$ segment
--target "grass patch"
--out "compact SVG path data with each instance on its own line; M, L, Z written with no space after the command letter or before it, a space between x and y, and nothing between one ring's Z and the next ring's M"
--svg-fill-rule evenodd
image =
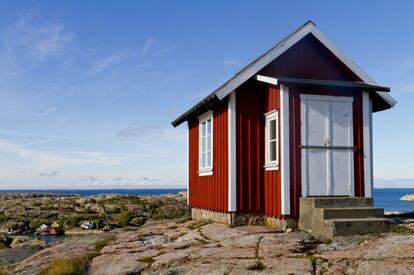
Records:
M56 259L48 266L40 272L40 275L82 275L86 273L87 266L90 262L97 254L89 254L82 256L78 257L69 259Z
M100 240L95 243L95 249L97 253L100 253L103 248L104 247L110 242L116 239L116 237L114 236L110 236L110 237Z
M191 215L187 214L185 215L176 222L179 223L184 223L190 221L192 219Z
M155 261L154 257L147 256L149 257L145 257L141 259L138 260L141 262L146 263L150 265L155 262Z
M9 248L8 247L5 243L1 242L0 243L0 250L5 249Z
M201 228L203 226L211 223L211 221L207 220L201 220L199 221L198 221L188 225L187 228L191 230L193 230Z
M205 244L210 244L208 243L210 242L205 239L196 238L196 240L200 242L200 243L204 245Z
M250 269L248 270L260 271L266 269L266 267L261 261L257 260L255 264L247 269Z
M391 228L390 232L397 233L408 234L406 233L410 234L414 233L414 230L406 226L402 225L398 226L399 225L393 225Z
M3 267L0 266L0 275L8 275L8 274L7 270Z

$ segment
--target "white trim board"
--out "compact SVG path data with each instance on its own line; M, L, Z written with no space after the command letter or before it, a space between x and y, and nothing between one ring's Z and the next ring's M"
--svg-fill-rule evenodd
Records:
M257 75L256 74L255 79L258 81L274 85L278 85L278 79L271 77L269 77L261 75Z
M364 189L365 197L372 198L373 194L373 170L372 147L372 101L369 97L369 92L363 92L362 101L363 101L362 105L363 119L363 150L364 172Z
M236 177L236 168L237 170L236 163L236 94L234 91L229 95L228 106L228 212L234 212L237 210Z
M281 192L282 196L281 201L281 213L284 215L290 215L290 150L289 127L289 88L284 85L280 85L280 132L281 130L280 139L280 151L281 160L280 158L281 170Z
M187 161L186 170L186 175L187 193L187 205L190 205L190 185L189 181L190 177L189 175L190 159L189 155L190 153L190 148L189 150L190 144L189 146L190 138L190 129L189 122L187 122L187 136L186 157Z

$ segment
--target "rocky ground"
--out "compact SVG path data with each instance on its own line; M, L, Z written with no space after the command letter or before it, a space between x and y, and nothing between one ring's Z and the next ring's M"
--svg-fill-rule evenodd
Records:
M56 222L66 229L79 227L80 222L85 221L89 221L94 222L95 227L102 228L105 222L109 223L112 227L120 227L130 225L134 225L138 226L144 224L148 220L180 217L189 214L189 210L186 204L185 192L174 195L148 196L122 195L117 195L113 194L92 196L68 195L33 193L0 193L0 233L13 229L22 231L27 230L34 230L44 223L48 225Z
M192 221L185 215L179 218L169 219L160 219L148 218L144 224L138 227L129 226L86 236L71 236L51 245L33 241L15 241L6 248L0 250L0 274L32 275L37 274L62 274L60 273L44 273L45 269L54 265L60 259L68 261L82 257L86 259L86 273L95 275L140 274L349 274L414 274L414 236L413 232L414 224L409 221L402 227L397 227L392 232L379 235L370 235L346 237L339 237L328 243L321 243L305 232L296 231L285 233L263 226L243 226L232 228L219 224L206 221ZM167 196L168 200L177 198ZM181 200L179 196L177 204Z
M87 268L87 274L106 275L125 274L414 274L414 234L406 230L386 234L336 238L330 243L320 243L304 232L295 231L287 233L277 232L266 226L245 226L230 228L224 225L214 223L191 221L164 220L150 222L139 228L125 228L92 236L67 239L58 244L44 249L23 261L10 265L8 271L12 274L37 274L57 258L70 258L95 253ZM103 243L102 247L96 252L97 243Z

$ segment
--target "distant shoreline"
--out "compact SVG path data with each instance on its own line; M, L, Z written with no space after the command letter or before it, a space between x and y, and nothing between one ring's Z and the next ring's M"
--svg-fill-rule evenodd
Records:
M188 190L185 188L140 188L134 189L112 188L108 188L106 189L0 189L0 193L42 193L59 194L66 195L70 194L86 196L90 196L102 194L106 194L143 195L153 195L174 194Z

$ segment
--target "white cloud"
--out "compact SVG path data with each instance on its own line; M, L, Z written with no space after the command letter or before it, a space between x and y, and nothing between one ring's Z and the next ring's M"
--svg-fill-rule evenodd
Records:
M69 167L87 165L110 166L119 164L119 158L103 153L99 152L73 151L64 153L48 152L33 150L11 143L3 139L0 139L0 152L7 153L21 159L30 161L39 166L44 168L65 167Z
M137 55L128 49L125 49L120 51L116 52L111 55L94 61L92 65L92 73L98 73L109 69L119 64L123 61L130 58L132 58Z
M144 55L148 53L151 48L153 47L154 43L155 42L153 38L149 37L145 40L144 46L143 44L142 49L142 54L144 54Z
M38 115L43 116L47 116L52 114L56 112L59 108L59 106L52 106L46 109Z
M20 147L24 147L37 144L45 143L57 140L57 138L49 138L45 139L39 140L34 141L21 144L15 146Z
M58 56L65 52L68 46L72 42L74 35L61 23L35 24L30 17L20 16L16 24L14 25L6 38L8 48L15 47L14 50L23 50L33 58L37 60L44 61L48 58L54 56Z
M118 134L120 137L129 138L133 137L136 138L142 138L150 136L158 136L162 133L162 129L160 127L156 126L138 126L136 127L128 127L119 131Z
M224 63L225 66L233 66L238 65L240 64L240 60L237 58L225 58Z
M38 175L42 177L47 177L52 178L58 175L59 173L58 171L54 171L50 173L43 172Z

